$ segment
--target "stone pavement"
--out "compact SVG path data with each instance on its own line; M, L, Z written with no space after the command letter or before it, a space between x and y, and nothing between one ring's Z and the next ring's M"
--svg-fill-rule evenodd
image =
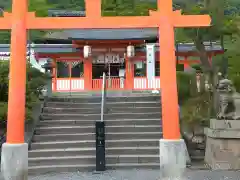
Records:
M51 174L47 174L39 176L34 176L36 177L31 176L30 175L29 180L159 180L159 170L118 170L116 171L107 171L103 173L80 173L82 172L75 173L71 173ZM186 175L184 180L240 180L240 171L215 171L187 170Z

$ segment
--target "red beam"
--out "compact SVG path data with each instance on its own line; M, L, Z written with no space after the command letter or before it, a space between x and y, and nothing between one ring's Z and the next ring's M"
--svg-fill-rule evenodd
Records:
M140 44L144 43L144 40L74 40L73 43L75 44L86 45L86 43L90 45L95 45L102 44L106 45L105 44L109 45L118 44L125 45L129 45L129 43L134 44Z
M151 28L158 27L158 16L153 16L131 17L133 16L125 17L111 17L91 18L83 17L36 17L28 16L27 21L27 25L28 29L102 29L107 28L111 29L132 28ZM210 16L206 15L182 15L180 16L175 16L173 20L175 27L197 27L201 26L206 27L210 25L211 21Z
M151 16L139 16L107 17L96 17L92 16L88 17L35 17L35 12L29 12L27 18L27 28L30 29L92 29L107 28L111 29L130 28L149 28L158 27L158 26L159 16L161 16L161 12L156 11L150 12ZM175 28L176 27L197 27L201 26L205 27L209 26L211 22L211 18L207 15L179 15L180 10L172 13ZM1 23L0 29L11 29L11 13L6 13L5 17L0 18L0 25Z
M107 48L105 49L112 48L126 48L129 44L130 43L126 44L103 44L105 43L101 44L95 44L87 43L87 44L92 46L92 48L98 48L102 49ZM74 47L77 48L84 48L82 47L86 45L86 43L84 44L75 44Z
M202 62L199 60L179 60L178 63L181 64L198 64Z
M4 17L0 17L0 30L7 30L11 29L11 19L9 15L7 14L9 13L4 13Z
M84 61L84 58L65 58L67 59L63 58L59 57L60 58L57 58L54 60L64 62L69 61L73 62L72 61L74 62L75 61L80 61L80 62Z
M36 56L39 58L53 58L53 59L61 57L76 57L83 58L83 57L82 53L60 53L56 54L48 53L36 53Z
M107 28L111 29L132 28L147 28L158 27L157 20L157 18L148 16L136 17L128 16L130 17L103 17L99 18L77 17L36 17L28 16L27 21L27 25L28 29L82 29L102 29Z
M79 53L57 53L59 54L53 53L35 53L35 54L37 58L51 58L68 57L76 57L83 58L83 56L82 52L77 52ZM178 52L177 55L180 56L184 57L185 56L194 56L199 57L199 54L196 52ZM136 58L139 58L140 56L145 58L146 54L145 52L136 52ZM222 54L225 52L221 50L222 51L214 51L214 55L221 54ZM156 52L156 55L154 56L158 57L158 53L160 52ZM208 55L212 54L212 52L209 52Z

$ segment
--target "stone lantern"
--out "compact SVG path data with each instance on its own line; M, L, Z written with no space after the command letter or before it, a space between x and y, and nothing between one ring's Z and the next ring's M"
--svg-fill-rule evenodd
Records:
M87 45L85 45L83 49L83 52L84 58L87 58L91 56L92 54L92 50L91 46Z

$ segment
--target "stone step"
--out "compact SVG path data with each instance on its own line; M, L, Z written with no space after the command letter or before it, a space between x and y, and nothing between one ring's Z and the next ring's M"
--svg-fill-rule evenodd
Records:
M191 156L190 154L191 161L198 162L199 160L199 162L204 160L205 156Z
M90 156L88 155L92 156L96 155L96 151L95 147L89 148L84 148L76 148L56 149L48 149L30 150L28 154L29 158L46 157L55 157L74 156ZM157 146L155 146L150 147L107 147L106 150L106 155L120 155L118 154L125 155L136 155L134 154L143 155L158 155L159 153L159 147Z
M97 108L68 108L64 107L60 108L56 107L45 107L43 110L44 113L76 113L93 114L100 114L101 112L101 108L100 106ZM144 112L160 112L161 110L161 108L159 106L155 107L127 107L121 106L123 107L110 107L106 108L106 113L119 113L124 112L128 113L129 112L133 113Z
M96 170L96 166L94 162L94 164L84 164L76 163L78 164L70 165L57 165L51 166L53 165L43 166L30 166L28 169L29 175L38 175L50 173L54 173L75 172L94 171ZM119 169L127 169L127 170L135 168L140 169L159 169L160 166L159 163L120 163L116 164L107 164L106 167L108 170Z
M101 97L73 97L66 98L52 97L49 102L45 103L45 107L39 123L35 132L29 153L29 173L59 172L80 171L91 171L95 170L96 157L95 140L95 121L100 119ZM107 114L105 114L106 134L106 163L107 169L124 169L135 168L154 169L159 168L159 139L162 138L161 119L161 114L160 95L144 95L146 96L122 97L118 96L108 97L106 106L107 108Z
M72 148L82 148L82 147L86 148L90 148L95 147L95 139L93 140L82 140L72 141L74 140L66 141L61 141L63 140L58 141L40 142L33 142L31 145L31 150L51 149L66 149L71 147ZM159 145L159 138L155 139L149 139L122 139L110 140L106 140L106 147L116 148L123 147L158 147Z
M161 106L156 106L154 107L118 107L120 108L108 107L106 109L106 113L130 113L128 112L133 113L144 113L142 112L151 113L149 112L155 113L160 112L162 111Z
M120 107L161 107L161 105L160 101L138 101L134 102L113 102L115 103L108 102L106 103L106 107L111 107L111 108L115 107L119 108ZM100 102L96 103L81 103L63 102L46 102L46 107L50 107L67 108L99 108L101 107L101 103Z
M42 114L41 117L41 119L46 120L69 120L67 119L74 120L82 119L91 120L100 120L100 114ZM144 113L116 113L106 114L104 117L105 120L114 119L116 118L121 119L125 119L129 118L134 119L145 119L149 117L152 118L159 118L160 120L161 114L160 112L154 112L156 113L150 112L146 113L146 112Z
M72 126L54 127L48 126L50 127L40 127L36 128L36 130L35 134L46 134L44 135L51 134L59 134L84 133L94 133L95 131L95 126ZM155 132L162 131L162 128L159 126L161 125L146 125L142 126L136 125L127 125L121 126L118 125L114 126L106 126L106 133L121 132Z
M38 125L38 127L51 127L70 126L88 126L95 125L95 120L41 120ZM155 119L122 119L106 120L104 121L106 125L106 126L110 126L119 125L119 126L124 125L160 125L161 123L161 119L157 118Z
M101 91L97 92L95 91L90 94L89 92L85 93L81 93L81 94L74 92L66 92L63 94L58 94L54 93L53 96L55 98L87 98L102 97L102 93ZM158 95L151 92L153 91L149 92L129 92L111 92L107 91L107 97L134 97L151 96L156 96Z
M142 97L136 96L126 96L112 97L108 97L106 98L106 102L129 102L146 101L159 101L160 99L160 95L155 95L157 96L150 95L152 96L140 96ZM69 97L63 98L65 97L53 97L48 99L49 102L66 102L83 103L97 103L101 102L101 97L75 97L73 98Z
M62 165L66 165L85 164L95 164L96 160L96 156L94 155L92 156L73 156L55 157L57 156L51 157L39 157L29 158L28 161L29 166L35 166ZM127 163L135 163L133 164L140 163L138 164L145 163L159 163L159 156L158 154L154 155L140 155L137 154L133 155L107 155L106 158L106 164L110 164Z
M77 133L73 134L49 134L35 135L33 138L33 142L37 142L38 141L42 142L59 141L67 141L74 140L72 141L85 140L94 140L95 138L95 133ZM160 139L162 136L162 132L158 131L160 132L131 132L117 133L119 132L111 133L107 133L106 138L107 140L126 139Z
M209 170L207 171L211 170L211 169L208 164L207 164L203 161L196 161L198 162L192 161L190 167L189 165L188 169L193 170L198 170L196 171L203 170Z
M191 160L196 162L197 161L203 161L205 156L205 150L190 149L188 151L191 158Z

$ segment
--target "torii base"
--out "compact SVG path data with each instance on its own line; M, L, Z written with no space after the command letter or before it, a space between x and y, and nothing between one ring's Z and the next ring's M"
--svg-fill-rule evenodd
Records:
M183 178L186 167L186 159L187 161L186 152L186 148L184 140L180 139L181 140L175 140L161 139L160 142L159 152L160 154L160 179L163 180L182 180Z
M1 166L1 172L4 179L5 180L27 180L28 178L28 145L27 143L19 144L14 144L4 143L2 147Z

